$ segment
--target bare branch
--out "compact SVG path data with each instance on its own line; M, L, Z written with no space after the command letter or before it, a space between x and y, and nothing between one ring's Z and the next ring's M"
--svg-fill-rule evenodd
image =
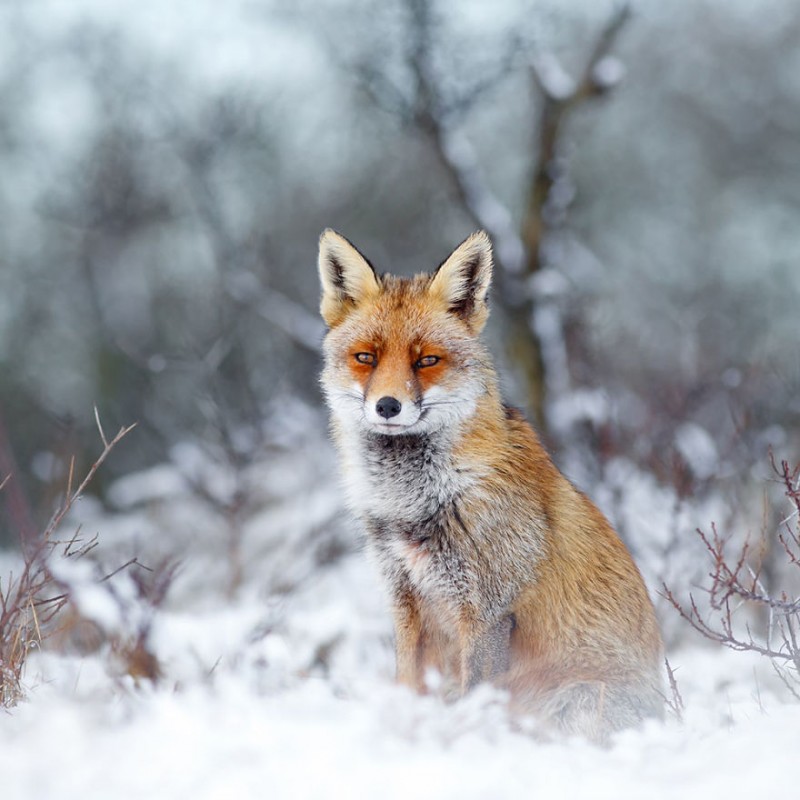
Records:
M74 492L66 494L64 503L57 511L44 531L43 538L47 541L76 501L80 498L99 468L106 459L113 448L129 433L136 427L136 422L129 426L121 428L112 440L106 444L103 450L91 467L82 482Z
M398 118L406 125L414 119L414 110L412 104L397 85L384 73L372 63L362 62L353 67L342 62L336 48L329 48L335 59L345 71L352 71L357 76L359 87L377 107Z
M683 722L683 714L685 707L681 693L680 693L674 671L668 659L666 657L664 661L667 672L671 697L666 697L665 700L668 707L675 715L679 722Z
M584 96L598 95L608 90L609 86L598 73L598 66L602 64L614 46L623 28L631 16L631 8L627 2L623 2L618 7L616 11L611 17L600 35L584 70L578 89L579 96L583 92Z
M452 98L442 102L442 113L452 124L470 110L487 94L496 88L500 82L510 75L517 66L518 60L523 47L523 41L521 37L514 35L506 46L500 63L494 68L490 74L483 76L470 86L458 93Z
M111 572L101 578L99 582L107 582L119 573L127 569L132 566L137 566L149 572L153 572L152 568L148 567L140 562L137 557L133 557L123 564Z
M70 458L68 476L66 491L66 496L71 496L74 476L75 461L75 457L73 454Z
M94 407L94 414L97 427L100 434L101 439L103 443L106 448L108 447L108 441L103 430L100 420L98 410L96 404Z
M708 584L701 588L708 594L710 610L708 614L702 614L694 597L690 593L688 607L679 601L671 589L664 583L662 594L683 618L703 636L735 651L753 652L768 658L776 672L795 698L800 699L800 641L797 628L800 623L800 598L792 598L784 591L768 591L761 580L759 567L750 564L750 542L744 541L733 560L728 553L728 541L719 535L716 525L712 524L710 536L697 529L697 533L711 560L712 567L708 575ZM749 605L764 609L768 618L763 636L756 636L748 622L737 626L734 619L737 611ZM786 495L795 506L799 502L797 480L800 468L791 469L785 460L778 468L773 459L773 467L786 489ZM789 566L800 567L800 560L795 549L799 536L786 525L786 531L778 535Z

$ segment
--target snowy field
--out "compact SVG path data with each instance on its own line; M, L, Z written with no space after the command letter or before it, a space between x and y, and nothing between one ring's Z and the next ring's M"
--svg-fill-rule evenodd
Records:
M622 799L800 798L797 746L800 710L765 659L710 646L658 594L664 579L683 596L708 572L694 529L715 523L739 540L760 525L764 501L754 473L749 522L737 518L722 490L686 501L623 458L598 466L574 447L561 464L614 521L628 542L654 598L685 710L619 736L604 750L580 740L541 741L528 722L508 719L501 693L483 686L456 704L413 695L393 683L394 657L386 597L342 502L323 416L290 398L291 415L266 423L263 438L243 430L231 453L190 442L175 448L169 462L115 481L103 502L86 496L58 530L61 538L98 536L98 546L85 559L54 559L48 566L73 599L57 632L32 649L23 677L24 699L0 713L0 800L202 800L263 798ZM157 377L175 346L151 338L164 308L185 297L201 318L194 290L222 275L238 315L254 256L298 235L302 221L284 231L282 206L307 205L308 216L361 214L402 229L433 208L410 181L405 189L390 182L406 164L429 164L413 137L379 144L395 123L365 113L350 77L333 68L326 43L339 2L285 4L82 0L0 3L0 81L10 102L0 132L5 149L2 277L11 276L0 318L10 361L32 390L59 420L94 401L99 386L80 378L92 369L106 383L105 357L130 342L131 375ZM621 375L649 352L675 363L675 398L662 406L680 408L681 380L699 416L728 412L704 397L718 378L730 391L752 380L768 396L795 362L796 204L795 185L777 182L796 162L791 147L799 58L777 59L797 12L789 1L728 3L636 3L643 26L630 48L629 80L576 157L577 214L566 228L588 234L573 254L587 267L570 273L588 329L608 327L604 349L635 338L638 346L614 362ZM499 197L516 198L521 146L533 141L501 107L511 95L500 94L484 120L466 120ZM458 3L460 19L481 28L483 47L454 61L481 65L525 10L519 37L540 35L528 3ZM202 148L209 111L242 97L264 107L263 167L243 141L230 153L221 131ZM738 474L689 412L672 445L700 484L717 487ZM607 419L606 394L583 390L563 399L552 422L563 430ZM239 241L241 258L213 268L212 237L194 196L220 184L221 249ZM563 50L559 2L540 3L541 35ZM290 311L264 299L264 315L302 340ZM143 590L162 567L177 570L163 599ZM279 338L267 350L244 348L243 365L265 353L283 368L287 354ZM371 27L347 12L342 30L355 46ZM155 669L151 680L125 649L138 639ZM602 25L612 4L585 1L586 23ZM631 403L644 431L661 406L640 404L631 387ZM17 557L0 550L0 582L21 571ZM776 423L751 449L792 440ZM91 220L117 197L120 216L104 227ZM389 177L371 185L376 140ZM81 287L91 283L103 313L89 312ZM755 355L746 375L734 367L743 358L729 339ZM55 454L39 453L39 472L51 474ZM194 331L167 327L179 342L192 342ZM399 215L380 196L397 188ZM215 372L216 343L200 370ZM336 63L355 59L345 39ZM539 281L543 297L566 291ZM668 44L643 58L655 36ZM31 284L5 268L20 263ZM128 181L141 156L145 176ZM431 230L453 218L446 214L424 225ZM51 347L50 322L65 340ZM135 430L119 447L137 447ZM620 271L598 270L594 256ZM369 35L365 55L382 41ZM651 279L657 296L640 293ZM192 373L180 357L176 374ZM573 194L572 177L558 186Z
M605 751L582 741L540 742L504 715L503 696L485 687L452 706L394 686L391 629L382 590L339 500L330 448L323 444L322 422L310 417L293 431L280 425L266 456L233 474L192 446L177 449L172 463L116 482L110 493L111 510L85 499L73 521L102 542L94 555L104 571L136 554L144 564L178 556L182 563L164 604L153 616L147 645L161 663L161 680L135 682L106 644L82 645L68 639L31 657L25 676L27 699L0 717L0 798L15 798L460 798L751 798L762 794L795 797L797 755L793 733L800 728L800 705L790 703L767 662L748 655L712 649L687 629L684 646L669 653L685 705L684 716L619 735ZM77 562L61 572L72 587L81 616L112 640L135 628L148 613L131 589L130 569L99 585L90 566ZM214 506L239 489L248 499L240 519L241 575L231 588L230 521ZM659 606L673 631L676 614ZM12 564L7 558L0 566L4 576Z

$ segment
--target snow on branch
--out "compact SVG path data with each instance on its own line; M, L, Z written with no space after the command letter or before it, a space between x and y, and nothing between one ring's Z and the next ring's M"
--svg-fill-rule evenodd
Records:
M484 229L491 236L500 266L513 273L520 272L524 263L524 246L515 228L512 215L491 190L484 178L473 149L466 137L455 126L453 110L457 107L461 111L493 85L487 80L460 98L457 103L449 102L440 80L433 69L431 61L432 35L432 22L428 4L419 0L406 0L409 17L408 37L411 43L408 66L413 77L415 96L413 104L413 122L427 137L437 158L455 189L464 209L471 217L476 227ZM508 60L495 75L495 82L508 72L512 61Z
M531 59L531 73L542 99L538 133L538 156L528 203L523 235L529 256L527 270L531 275L541 268L541 249L547 226L546 208L555 201L554 192L563 171L554 168L562 125L568 114L577 106L588 99L605 94L619 82L624 74L624 66L610 52L630 15L630 7L624 3L615 12L601 31L583 70L577 79L571 77L552 54L545 52L536 53ZM571 193L566 191L564 203L571 201Z
M521 238L516 230L513 218L509 210L488 187L482 175L475 152L467 138L459 131L440 124L433 135L436 152L455 184L464 205L478 226L489 233L493 241L494 248L499 264L511 273L517 274L521 272L525 261L525 249Z

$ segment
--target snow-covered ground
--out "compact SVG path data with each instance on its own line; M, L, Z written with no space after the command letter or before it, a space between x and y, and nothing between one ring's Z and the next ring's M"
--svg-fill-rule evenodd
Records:
M0 796L5 800L39 798L460 798L750 798L765 793L794 797L797 757L793 733L800 728L800 705L791 703L767 663L752 656L709 648L687 631L685 645L669 654L686 707L682 723L674 717L618 736L607 750L579 741L540 742L508 720L500 693L484 688L452 705L393 686L391 630L384 596L371 564L359 550L354 527L341 509L330 448L322 445L321 423L310 419L273 439L267 456L233 476L191 447L176 450L174 463L120 481L109 494L117 508L110 512L87 500L79 515L87 535L98 531L102 543L95 555L107 564L121 563L135 552L144 563L179 555L183 565L163 607L153 617L149 646L160 661L163 678L155 685L130 678L104 644L97 649L69 644L34 654L25 673L26 700L0 717ZM102 594L90 569L72 573L79 610L112 637L139 623L126 571L113 578L114 592ZM190 487L204 481L216 489L221 504L238 486L249 499L240 521L241 581L230 590L230 521Z

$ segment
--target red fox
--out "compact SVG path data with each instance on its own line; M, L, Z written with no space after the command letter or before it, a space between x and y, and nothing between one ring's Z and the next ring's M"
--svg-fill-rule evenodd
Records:
M652 604L632 558L601 512L560 473L521 414L501 403L496 372L479 337L488 317L487 295L492 271L491 242L483 231L469 236L433 273L407 278L377 274L367 259L347 239L328 229L320 238L321 314L329 329L324 342L325 367L321 379L342 464L348 503L366 527L368 545L377 558L391 596L396 639L397 679L423 693L428 670L436 670L461 693L486 680L508 690L513 710L539 718L544 727L604 742L611 732L663 714L662 643Z

